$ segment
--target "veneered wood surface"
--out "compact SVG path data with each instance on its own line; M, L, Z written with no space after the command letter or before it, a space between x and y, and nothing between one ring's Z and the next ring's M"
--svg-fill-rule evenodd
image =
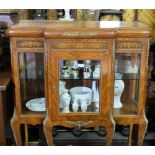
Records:
M12 37L12 57L13 79L15 86L16 106L14 116L12 120L12 125L17 144L21 146L21 138L19 134L19 126L21 123L26 124L40 124L44 121L44 129L48 143L48 144L52 144L52 139L49 134L50 127L57 125L62 125L70 127L74 127L64 121L70 120L74 121L93 120L96 118L102 117L101 121L95 121L90 125L105 125L110 132L107 135L108 142L107 143L109 146L114 130L114 124L127 125L131 126L129 145L131 145L132 126L135 124L139 125L138 145L141 145L144 137L147 125L147 120L145 114L146 89L148 62L148 52L149 40L151 29L145 25L138 22L113 22L79 21L70 22L54 21L35 21L28 20L22 21L8 29L7 34ZM60 58L67 59L75 59L75 57L79 59L96 58L100 58L107 61L109 65L108 70L109 70L107 80L109 89L103 89L103 92L100 97L102 98L106 94L108 97L105 109L101 108L101 113L98 115L89 114L78 116L71 117L70 115L59 116L57 101L58 96L54 93L52 94L50 87L52 84L57 85L58 83L58 76L57 78L58 67L56 64L56 60ZM21 113L20 96L20 89L17 58L17 51L27 52L45 52L45 82L47 110L46 118L44 119L45 113L39 113L35 114L34 112L22 111L25 113ZM114 57L115 53L137 53L141 54L140 75L140 79L138 103L138 108L132 102L124 104L121 109L113 109L113 88L114 78L113 74L114 70ZM108 46L104 45L101 45L101 40L108 41ZM104 56L104 53L113 52L113 59L112 55ZM50 69L54 66L52 75L50 75ZM51 95L54 95L52 99ZM106 79L105 76L102 77ZM113 40L113 43L110 41ZM113 120L114 117L115 123Z

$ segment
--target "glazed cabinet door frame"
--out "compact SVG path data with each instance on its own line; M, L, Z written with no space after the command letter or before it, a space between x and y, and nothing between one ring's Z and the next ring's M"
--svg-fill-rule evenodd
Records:
M99 50L100 51L91 50L87 50L83 49L81 50L71 49L73 50L67 49L52 49L52 45L51 47L50 45L53 40L48 40L49 47L48 54L48 62L49 66L48 71L48 82L47 82L49 86L48 91L48 93L50 97L48 102L47 102L49 107L47 108L51 109L48 113L53 120L79 120L77 121L84 120L94 120L99 119L103 120L108 118L112 108L111 99L112 92L107 90L109 90L113 87L111 82L113 77L113 73L112 73L110 68L112 68L112 58L110 58L113 54L112 48ZM98 113L94 113L92 112L88 113L74 113L60 114L59 111L59 88L59 78L58 80L59 74L58 61L61 60L76 60L74 59L81 60L99 60L101 64L101 71L100 92L100 106L101 104L100 110L102 110ZM109 47L113 47L113 42L112 40L108 40L107 42Z
M46 68L47 76L46 80L47 84L46 90L47 102L46 101L47 106L46 117L44 121L44 130L46 138L48 145L53 145L53 139L50 131L53 126L61 125L69 128L80 127L87 128L95 126L104 126L107 132L106 136L107 140L106 141L106 145L110 145L112 141L112 137L114 132L115 127L115 123L112 117L113 101L113 97L112 99L113 94L114 82L114 57L115 53L114 48L114 38L93 39L83 38L77 39L76 36L74 39L66 38L58 39L52 38L54 39L47 39L47 63ZM99 60L102 70L100 75L101 79L100 84L100 111L96 113L92 112L82 112L60 113L59 106L59 67L58 65L60 60ZM103 90L103 85L105 87Z
M122 114L120 109L118 113L117 109L114 109L113 114L115 120L117 125L122 125L127 126L125 125L130 125L129 138L129 145L132 145L132 139L133 129L133 125L137 124L139 125L138 132L138 138L137 143L138 145L142 145L144 136L147 128L148 121L145 114L145 108L147 89L147 79L148 63L148 59L149 49L148 51L149 43L149 38L117 38L116 41L116 54L135 54L140 55L139 78L139 84L138 91L139 89L138 96L138 102L137 107L136 114Z
M25 140L26 146L28 143L28 130L27 125L35 125L42 124L43 120L45 116L45 112L33 112L27 109L27 113L23 113L22 109L21 92L20 78L19 71L19 53L26 53L24 54L31 53L43 53L44 56L44 49L45 39L43 38L38 38L28 37L30 38L24 37L12 37L11 40L11 53L12 73L12 77L14 84L14 97L15 103L14 108L14 112L13 116L11 120L11 126L14 134L15 140L17 145L23 145L22 139L21 136L21 127L20 129L21 124L24 124L25 126ZM44 71L44 81L45 79L45 69ZM43 61L45 61L45 58L43 58Z
M12 70L13 80L15 87L15 105L16 111L15 111L17 115L21 114L22 115L28 115L22 113L22 109L21 104L22 106L21 95L21 88L19 70L19 53L35 53L35 54L39 53L43 53L44 56L44 48L42 47L36 48L35 42L37 43L36 39L37 40L42 41L44 46L44 38L28 38L30 39L24 38L18 38L14 37L16 38L12 38ZM35 116L39 115L38 116L42 115L40 116L46 115L36 112L31 112L27 114L29 115ZM45 69L44 71L44 82L45 80ZM45 58L43 58L43 61L45 61ZM19 41L19 45L18 43ZM33 45L34 43L34 47ZM45 65L45 62L44 63Z

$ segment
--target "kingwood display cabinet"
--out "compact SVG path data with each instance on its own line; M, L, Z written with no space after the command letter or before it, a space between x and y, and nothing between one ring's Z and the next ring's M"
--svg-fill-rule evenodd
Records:
M62 126L79 129L84 128L105 126L106 131L106 145L110 145L112 141L112 137L115 129L115 123L121 125L130 125L129 141L129 145L132 145L133 125L139 125L137 144L142 145L147 126L147 120L145 116L145 103L146 95L148 51L150 33L150 29L146 26L140 23L113 22L77 21L63 21L21 21L16 25L12 26L7 32L11 37L12 63L13 79L15 86L15 100L16 102L13 117L11 121L12 128L18 146L22 144L20 129L20 124L30 124L34 125L43 123L44 131L48 145L53 145L52 131L52 127L57 126Z

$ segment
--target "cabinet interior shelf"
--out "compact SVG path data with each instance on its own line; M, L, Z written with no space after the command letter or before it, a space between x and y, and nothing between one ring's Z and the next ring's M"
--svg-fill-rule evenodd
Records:
M131 73L123 73L123 77L121 78L115 78L115 80L139 80L140 79L139 74Z
M59 80L97 80L97 81L101 79L98 78L86 78L88 79L82 78L59 78Z
M114 108L113 111L114 116L122 116L129 115L133 115L137 116L137 109L138 111L137 106L134 102L135 101L129 100L131 101L127 101L126 103L123 103L121 108Z

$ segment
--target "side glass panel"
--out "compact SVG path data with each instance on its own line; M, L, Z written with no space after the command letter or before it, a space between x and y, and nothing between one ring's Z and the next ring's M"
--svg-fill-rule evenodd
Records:
M45 107L44 88L44 57L43 53L24 53L20 52L18 56L19 64L20 91L21 96L22 110L23 113L27 113L29 111L34 111L36 112L45 111Z
M138 99L139 91L139 87L140 69L141 55L139 54L125 54L119 53L121 54L116 54L115 75L114 95L114 108L121 108L121 114L137 114Z
M99 112L100 106L100 78L100 61L88 60L59 60L59 99L60 105L59 105L61 114L62 113L70 113L72 112L78 114L78 113L93 112Z

